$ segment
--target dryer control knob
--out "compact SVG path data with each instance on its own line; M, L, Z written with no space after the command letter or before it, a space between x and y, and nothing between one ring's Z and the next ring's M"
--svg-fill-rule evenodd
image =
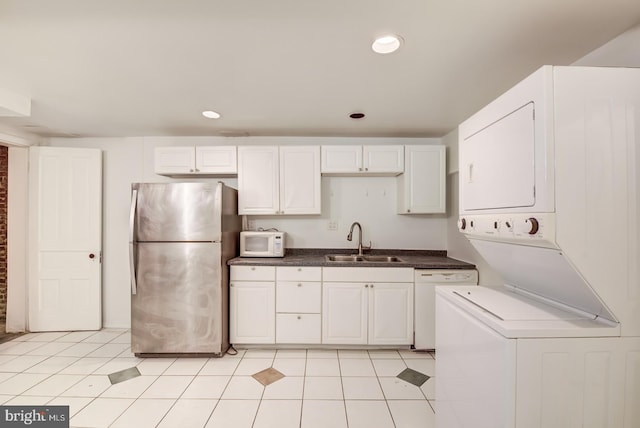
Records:
M539 230L539 223L537 219L532 217L525 220L525 223L527 223L529 228L528 233L528 234L532 235L536 234Z
M459 229L461 230L465 230L466 228L466 220L465 218L461 218L459 222Z

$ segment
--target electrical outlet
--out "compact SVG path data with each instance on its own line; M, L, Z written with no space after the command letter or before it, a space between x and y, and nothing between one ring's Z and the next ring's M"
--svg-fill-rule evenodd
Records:
M328 223L328 230L338 230L338 222L335 220L330 220Z

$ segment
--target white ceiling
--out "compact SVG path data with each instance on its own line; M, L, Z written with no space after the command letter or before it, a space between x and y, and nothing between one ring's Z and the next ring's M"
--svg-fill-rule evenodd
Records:
M568 65L640 22L639 0L325 0L312 2L307 0L0 0L0 89L26 96L33 100L30 118L0 117L0 130L14 134L27 132L42 136L278 135L287 136L442 136L492 99L543 64ZM374 36L387 32L399 33L406 42L400 51L386 56L374 54L369 48ZM204 119L200 113L207 108L218 111L224 116L217 120ZM348 118L349 112L364 111L366 118L358 121Z

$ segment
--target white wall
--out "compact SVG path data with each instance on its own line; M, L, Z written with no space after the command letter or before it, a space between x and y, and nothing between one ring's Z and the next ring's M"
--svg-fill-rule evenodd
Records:
M459 215L459 191L458 144L458 132L456 128L455 130L446 135L442 140L447 147L448 172L447 177L447 191L448 203L447 212L449 215L447 219L447 242L446 246L449 257L465 261L476 265L479 276L479 283L482 285L499 285L503 284L501 276L491 268L465 237L458 230L457 223Z
M571 65L590 66L610 66L633 67L640 67L640 24L639 24L583 57Z
M128 327L130 323L129 269L128 260L128 210L130 202L130 184L137 182L195 181L191 179L175 179L158 175L153 172L153 152L155 147L174 145L226 145L349 144L441 144L440 139L327 138L261 137L232 138L214 137L139 137L135 138L100 138L52 139L46 144L61 147L90 147L103 149L104 188L103 205L103 314L104 327ZM255 227L274 227L288 232L289 246L300 248L355 248L356 244L346 241L349 227L354 220L363 224L363 242L373 241L373 248L446 249L446 215L396 215L396 179L392 177L324 177L322 181L322 216L249 216ZM210 178L196 181L221 180L233 187L237 187L237 178ZM329 220L338 222L338 230L328 231Z
M447 195L449 203L447 211L449 215L447 219L447 240L446 247L450 257L476 264L479 271L480 283L484 285L501 284L502 280L499 274L489 267L484 260L468 241L458 232L457 225L459 211L458 198L459 194L458 187L459 176L458 171L458 133L457 128L441 139L447 147L448 177L447 184ZM613 39L601 47L596 49L571 65L588 66L615 66L640 67L640 24Z

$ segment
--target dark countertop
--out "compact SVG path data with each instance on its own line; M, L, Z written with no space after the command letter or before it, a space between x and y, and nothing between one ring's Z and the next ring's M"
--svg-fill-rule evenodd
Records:
M447 257L446 251L432 250L410 250L388 249L376 249L365 251L364 255L377 255L396 256L403 262L369 262L365 261L351 262L332 262L325 259L326 254L356 254L358 250L348 249L286 249L285 258L253 258L237 257L228 261L229 265L244 266L312 266L335 267L406 267L424 269L475 269L475 265Z

